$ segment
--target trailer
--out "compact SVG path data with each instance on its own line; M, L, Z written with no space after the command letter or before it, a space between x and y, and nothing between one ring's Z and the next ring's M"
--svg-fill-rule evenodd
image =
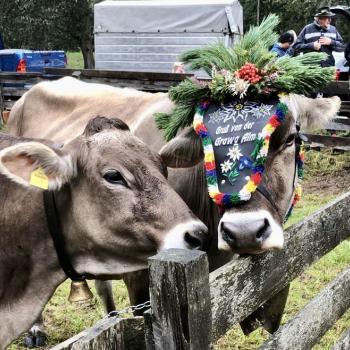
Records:
M238 0L170 0L164 1L157 0L153 1L104 1L94 6L95 69L171 73L175 64L179 61L179 56L182 52L220 41L227 46L233 45L243 33L243 9Z

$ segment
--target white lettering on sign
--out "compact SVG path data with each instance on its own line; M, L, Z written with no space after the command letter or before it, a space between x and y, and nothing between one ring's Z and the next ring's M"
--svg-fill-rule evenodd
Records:
M249 132L247 133L246 133L242 136L241 143L250 142L255 140L256 138L256 134L254 133Z
M244 126L244 130L248 130L252 129L253 125L254 127L255 122L249 122L249 121L245 123Z
M241 131L242 129L243 124L238 124L236 125L232 125L231 130L231 132Z
M229 137L225 138L219 137L215 140L215 146L219 146L228 145L237 144L239 141L240 136L236 136L234 137Z
M223 127L219 126L216 130L216 134L218 135L219 134L225 134L229 132L229 129L230 125L228 124L227 126Z

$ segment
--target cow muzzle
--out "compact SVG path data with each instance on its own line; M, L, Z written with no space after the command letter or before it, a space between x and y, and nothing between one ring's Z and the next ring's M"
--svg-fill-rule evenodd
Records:
M258 254L270 250L283 248L284 239L283 234L283 230L280 224L272 217L270 213L264 210L261 210L256 212L247 212L225 213L219 223L218 238L218 248L222 250L228 250L240 254Z
M209 247L210 239L207 228L202 222L194 220L183 224L179 224L166 234L162 245L160 250L163 250L172 248L176 248L196 250L205 250Z

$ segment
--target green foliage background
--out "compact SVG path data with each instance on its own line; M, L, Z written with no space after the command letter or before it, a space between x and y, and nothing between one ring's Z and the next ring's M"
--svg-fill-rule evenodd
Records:
M350 0L342 0L338 1L334 0L309 0L305 1L297 0L260 0L260 11L259 15L260 21L266 16L271 13L277 14L280 18L279 32L283 32L289 30L295 30L297 35L305 25L313 21L314 14L315 14L318 7L325 6L334 6L339 5L350 6ZM244 18L245 32L249 26L257 24L257 0L239 0L244 10ZM339 22L342 22L341 27L344 27L341 34L348 38L349 25L340 19Z
M7 47L18 48L53 49L75 50L80 47L81 23L89 15L92 24L93 20L93 5L102 0L9 0L0 0L0 31L3 35ZM313 15L318 7L324 5L343 5L350 6L350 0L333 1L311 0L306 1L298 0L260 0L260 20L271 13L279 14L281 22L279 28L281 32L286 30L293 29L298 33L304 25L313 20ZM249 25L257 25L257 0L240 0L244 11L244 22L245 30L249 29ZM92 38L93 30L91 26L90 33Z

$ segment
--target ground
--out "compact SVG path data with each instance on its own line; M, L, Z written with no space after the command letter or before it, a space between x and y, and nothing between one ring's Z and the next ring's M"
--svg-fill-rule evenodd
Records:
M350 169L342 169L330 174L320 174L315 178L311 178L305 179L304 184L303 182L304 195L318 195L322 196L337 195L344 193L344 190L346 190L346 185L349 184L350 186Z

